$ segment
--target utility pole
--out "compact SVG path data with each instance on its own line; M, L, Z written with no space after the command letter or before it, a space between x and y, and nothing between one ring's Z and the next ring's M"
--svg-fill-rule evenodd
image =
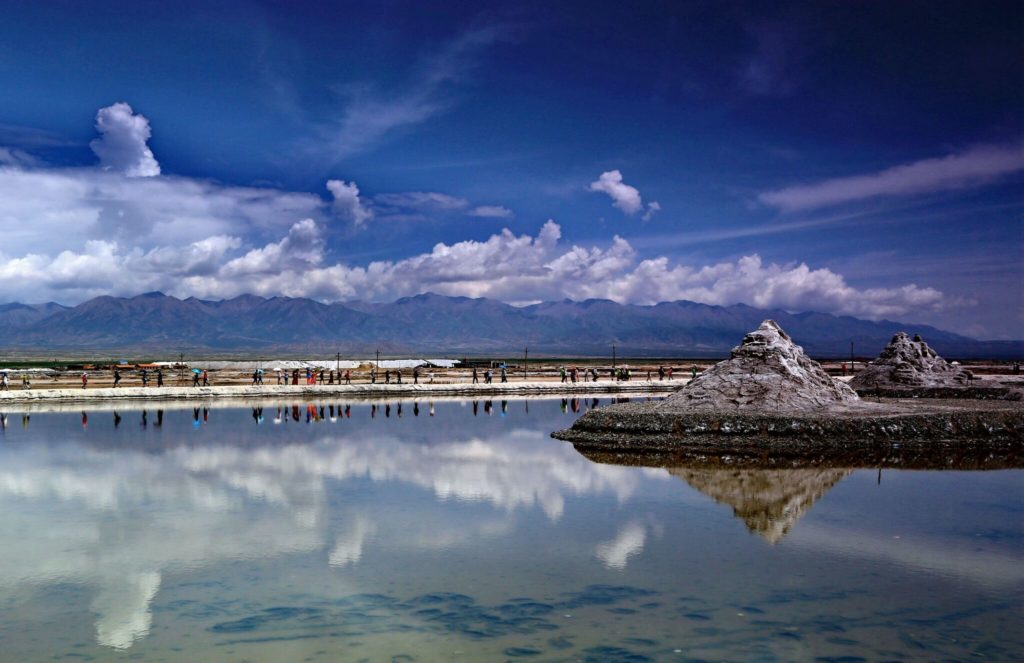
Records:
M380 373L379 372L379 356L380 352L379 347L376 351L376 372Z
M850 374L852 375L854 371L854 343L851 339L850 346L850 355L851 359L850 368Z
M340 352L338 352L336 356L336 369L340 377Z
M524 356L523 377L524 381L527 380L528 372L527 368L528 356L528 347L524 349Z
M612 364L613 371L616 367L616 346L614 343L612 346L613 355L612 360L613 358L613 366Z

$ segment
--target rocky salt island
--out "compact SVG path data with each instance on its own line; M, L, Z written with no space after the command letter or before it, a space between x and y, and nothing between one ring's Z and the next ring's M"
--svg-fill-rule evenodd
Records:
M1024 408L1018 400L986 401L884 398L862 399L853 388L829 375L772 320L765 321L732 350L730 358L713 367L661 402L615 404L586 413L571 428L553 433L554 437L572 442L579 451L622 461L633 455L655 455L665 459L713 458L716 463L787 467L842 463L921 467L940 466L994 467L1019 466L1024 435Z
M979 380L971 372L954 362L948 362L940 356L917 334L912 339L905 331L895 334L879 356L853 377L849 384L860 396L887 396L899 398L915 397L936 398L991 398L1021 400L1021 391Z

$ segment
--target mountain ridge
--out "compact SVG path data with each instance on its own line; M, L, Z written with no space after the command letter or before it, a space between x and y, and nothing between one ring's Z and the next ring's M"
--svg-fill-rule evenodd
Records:
M944 356L966 358L1020 357L1024 352L1024 341L981 341L930 326L885 320L875 321L811 311L797 313L742 305L720 306L681 300L650 305L619 304L606 299L564 300L517 307L487 298L449 297L428 292L385 303L358 301L328 304L305 298L244 295L222 300L182 299L153 291L132 297L99 296L72 307L50 304L34 306L15 302L0 306L0 335L10 349L85 350L109 349L310 352L373 352L378 348L389 353L510 354L527 346L534 355L608 355L614 343L620 355L724 357L745 333L772 317L810 354L822 357L849 357L851 341L856 356L874 358L898 330L919 333Z

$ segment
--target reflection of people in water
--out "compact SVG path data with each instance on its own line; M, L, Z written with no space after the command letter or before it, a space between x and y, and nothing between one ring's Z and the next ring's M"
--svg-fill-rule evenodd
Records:
M563 398L561 400L560 407L562 414L567 413L568 401L567 399Z
M263 407L252 407L252 417L258 426L260 424L263 422Z
M113 411L113 420L114 428L116 429L118 428L122 418L121 417L117 411Z
M204 423L208 423L209 417L209 410L207 407L203 407L203 421Z
M484 403L484 408L485 414L490 415L492 414L493 406L493 404L491 400L486 400Z
M88 417L87 413L83 411L81 414L81 424L83 429L86 429L88 424Z
M474 400L472 403L473 416L477 416L478 414L478 401Z
M502 400L501 403L501 411L502 415L503 415L507 414L508 410L508 401L506 400Z
M580 413L580 398L573 398L571 401L571 406L572 412L576 413Z
M194 427L198 427L200 422L199 418L200 414L199 408L193 408L193 423Z
M140 425L143 429L147 428L148 422L148 412L144 409L141 414L141 418Z
M377 409L377 405L375 404L371 404L371 419L373 419L376 417Z
M164 412L162 409L158 409L157 414L157 418L155 424L156 427L162 427L163 421Z
M414 402L413 412L414 416L414 417L418 417L419 413L419 407L418 402Z
M385 406L385 413L386 419L390 417L391 410L391 406L388 402Z
M296 423L300 421L300 411L298 405L292 405L292 420Z
M397 403L396 416L399 418L403 417L402 416L402 404L403 403L399 402Z
M429 416L433 417L435 414L434 404L431 400L431 402L429 402Z
M27 429L29 425L30 421L30 415L28 414L23 414L22 417L21 421L22 423L23 429Z

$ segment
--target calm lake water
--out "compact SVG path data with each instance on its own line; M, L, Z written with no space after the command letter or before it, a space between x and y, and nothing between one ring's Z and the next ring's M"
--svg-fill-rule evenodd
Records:
M550 434L596 403L554 399L330 404L189 409L6 413L0 444L0 659L5 661L80 660L368 661L1017 660L1024 658L1024 475L1021 471L731 470L626 467L593 463Z

